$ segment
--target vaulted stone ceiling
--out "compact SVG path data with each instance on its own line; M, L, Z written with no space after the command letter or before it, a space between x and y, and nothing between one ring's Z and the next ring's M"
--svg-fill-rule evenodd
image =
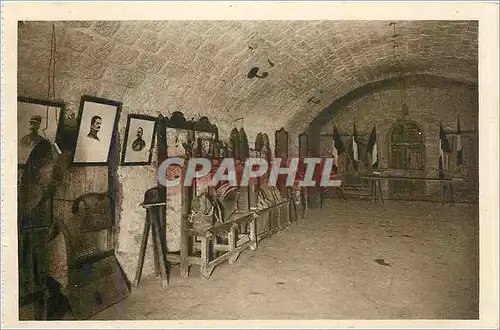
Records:
M394 57L393 27L386 21L106 21L56 22L56 97L66 102L78 103L80 95L89 94L121 100L126 108L139 112L144 109L166 113L180 110L189 116L207 115L214 121L231 125L235 119L243 118L245 127L252 131L272 131L283 126L294 133L304 130L317 114L335 100L366 84L397 75L398 67ZM429 74L471 82L477 82L478 22L454 21L403 21L397 23L397 53L402 61L403 71L408 74ZM47 95L47 82L52 22L28 22L19 24L18 75L19 95L42 97ZM258 76L267 71L267 77L249 79L247 75L252 67L259 67Z

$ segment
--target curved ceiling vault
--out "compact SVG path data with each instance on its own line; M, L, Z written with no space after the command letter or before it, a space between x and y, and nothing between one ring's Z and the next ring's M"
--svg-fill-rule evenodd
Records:
M83 21L79 22L55 22L57 52L56 57L56 89L59 98L63 100L91 92L123 101L125 107L139 111L144 108L155 109L162 112L179 110L190 116L208 115L211 120L230 122L243 116L245 128L272 131L283 126L293 132L303 131L323 109L336 100L364 85L392 77L398 73L394 60L393 29L387 21L167 21L163 22L129 21ZM404 72L410 74L429 74L477 83L478 22L454 21L404 21L397 24L398 43ZM46 95L47 73L52 25L46 22L29 22L19 26L18 75L19 93L29 96ZM254 66L260 69L252 72L252 78L247 77Z

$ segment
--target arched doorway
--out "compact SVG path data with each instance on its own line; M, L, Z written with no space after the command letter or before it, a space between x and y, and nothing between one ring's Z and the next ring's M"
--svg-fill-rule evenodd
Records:
M420 177L425 176L425 148L424 135L422 131L416 123L411 121L402 121L395 124L391 132L390 139L390 167L395 171L397 175L408 177ZM425 193L425 182L421 181L407 180L390 181L390 191L394 199L410 199L417 198Z
M424 170L424 139L423 134L419 127L414 122L403 122L395 125L392 131L391 138L391 154L390 158L391 162L391 167L396 169L413 170Z

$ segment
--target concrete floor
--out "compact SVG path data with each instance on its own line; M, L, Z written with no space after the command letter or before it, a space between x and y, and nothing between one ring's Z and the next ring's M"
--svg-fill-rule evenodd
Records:
M245 251L234 265L224 264L216 268L210 280L200 279L197 267L192 266L192 275L187 278L179 277L177 267L172 270L171 285L163 290L155 277L144 278L139 287L134 289L129 298L94 316L94 320L216 319L478 319L479 288L478 207L474 205L443 206L431 203L387 202L382 206L360 201L339 202L331 200L321 209L310 210L303 224L294 225L261 243L256 251Z

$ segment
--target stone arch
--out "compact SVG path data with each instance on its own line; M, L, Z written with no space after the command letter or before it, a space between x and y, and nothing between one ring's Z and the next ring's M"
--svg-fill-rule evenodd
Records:
M452 85L466 86L469 88L477 89L477 82L464 79L460 79L423 73L425 74L417 74L400 77L391 77L376 81L367 83L354 89L337 99L321 110L318 114L309 124L307 130L309 136L310 146L319 148L319 134L324 123L332 121L339 112L348 105L360 99L369 94L401 86L403 78L407 86L437 88L448 88ZM318 149L310 149L312 155L318 154Z

